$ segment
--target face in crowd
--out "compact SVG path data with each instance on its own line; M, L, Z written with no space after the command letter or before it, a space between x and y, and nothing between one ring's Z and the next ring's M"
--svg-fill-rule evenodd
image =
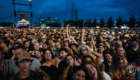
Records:
M52 54L50 50L46 50L44 54L44 58L47 60L51 60L52 58Z
M40 47L39 43L35 43L34 46L34 50L39 50L40 48Z

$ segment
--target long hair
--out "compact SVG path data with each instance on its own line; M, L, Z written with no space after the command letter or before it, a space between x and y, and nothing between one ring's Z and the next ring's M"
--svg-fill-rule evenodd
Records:
M114 72L115 73L118 71L118 64L120 61L121 60L125 61L123 60L125 59L121 59L122 57L115 56L116 57L113 57L112 67L111 67L110 71L111 73L112 71L115 76ZM121 70L121 74L125 79L125 72L124 74L123 70Z
M95 63L88 62L84 64L83 67L84 70L86 74L86 79L88 80L92 80L92 78L93 77L89 76L87 69L84 67L88 64L89 64L94 67L96 68L97 72L98 80L104 80L104 78L101 72L100 71L99 67L94 64Z
M44 56L46 51L50 51L52 56L51 58L54 59L55 56L54 56L52 51L50 49L46 49L44 53L43 52L43 57L42 62L43 64L46 60Z

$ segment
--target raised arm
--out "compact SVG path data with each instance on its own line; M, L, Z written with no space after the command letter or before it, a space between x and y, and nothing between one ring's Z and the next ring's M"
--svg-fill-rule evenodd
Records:
M83 28L82 30L81 41L81 45L85 45L83 44L84 38L84 34L85 30Z
M97 49L94 41L93 34L94 33L93 29L92 29L90 34L93 46L93 51L96 51L97 53Z
M70 35L70 39L72 39L73 40L75 44L77 44L76 40L71 36Z
M69 32L68 27L69 29L70 24L67 24L66 29L67 38L69 39Z

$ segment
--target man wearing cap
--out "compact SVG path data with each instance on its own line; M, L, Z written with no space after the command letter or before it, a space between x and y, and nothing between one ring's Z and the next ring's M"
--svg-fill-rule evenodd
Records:
M31 67L30 65L30 70L31 70L37 73L41 72L40 68L39 68L41 65L40 61L38 59L31 57L31 58L33 61ZM17 46L13 49L15 50L13 51L16 59L15 62L18 58L20 53L23 52L27 52L26 48L23 46ZM11 74L13 74L14 75L18 73L19 71L19 67L16 66L14 61L11 65L11 72L10 70ZM29 54L30 54L30 53L29 52Z
M32 60L30 54L26 52L22 52L24 53L20 53L18 56L18 60L16 65L20 68L20 71L12 78L10 79L13 80L38 80L34 72L29 70L30 65L32 64Z

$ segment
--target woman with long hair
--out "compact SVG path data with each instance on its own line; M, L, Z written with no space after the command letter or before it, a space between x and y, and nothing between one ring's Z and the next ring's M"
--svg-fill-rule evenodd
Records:
M125 69L124 68L125 64L124 57L119 57L115 56L114 58L113 56L113 62L111 63L113 63L111 68L109 72L108 73L110 76L112 80L125 80Z
M49 67L51 65L52 61L54 58L53 54L51 50L47 49L43 55L42 65L44 66L48 66Z
M104 61L102 65L101 66L101 71L105 71L107 74L108 72L111 68L112 64L112 57L110 52L108 51L104 51Z
M128 63L126 56L126 52L124 48L122 47L118 47L116 50L116 56L120 57L124 57L125 65L126 67Z
M104 78L101 72L100 73L100 69L93 63L88 63L90 62L86 63L83 65L84 70L86 74L86 79L89 80L104 80Z
M73 75L73 70L75 66L80 66L80 65L75 58L71 55L67 55L64 60L65 60L64 68L62 76L62 80L71 80L71 79Z

